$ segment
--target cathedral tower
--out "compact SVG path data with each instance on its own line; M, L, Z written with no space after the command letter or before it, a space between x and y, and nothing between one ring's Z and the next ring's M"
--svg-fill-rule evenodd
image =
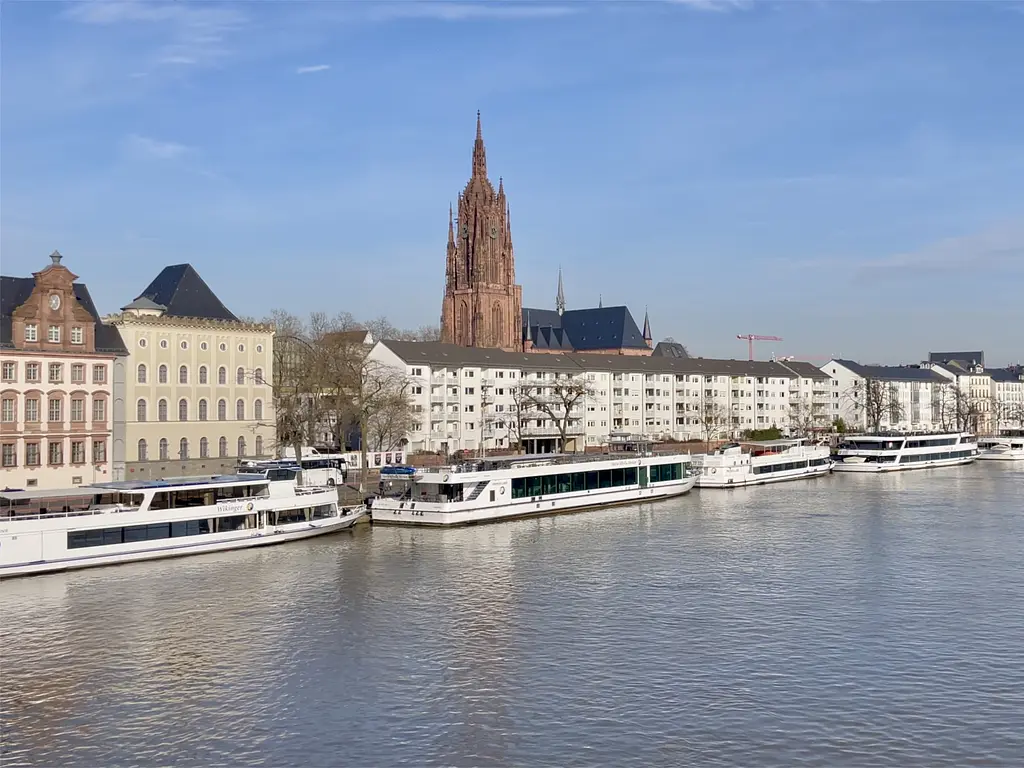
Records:
M471 177L458 199L457 218L453 218L453 212L450 205L447 253L446 284L441 317L441 341L464 346L498 348L510 351L522 351L522 301L521 286L515 284L515 265L509 218L509 207L501 179L496 193L487 176L486 159L480 116L478 111Z

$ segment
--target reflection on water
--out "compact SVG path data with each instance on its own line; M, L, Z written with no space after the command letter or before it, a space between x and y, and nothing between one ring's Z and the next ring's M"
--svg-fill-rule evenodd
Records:
M632 765L1019 765L1024 752L1024 470L978 465L874 477L850 475L772 487L699 492L670 502L456 530L369 529L272 548L8 581L0 585L0 641L3 766L15 765Z

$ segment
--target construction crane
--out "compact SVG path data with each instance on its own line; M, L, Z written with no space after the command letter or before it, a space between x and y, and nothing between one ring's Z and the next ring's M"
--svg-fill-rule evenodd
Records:
M748 343L748 360L753 361L754 359L754 341L765 341L780 342L784 340L781 337L773 336L750 334L744 335L737 335L737 339L742 340L746 340Z

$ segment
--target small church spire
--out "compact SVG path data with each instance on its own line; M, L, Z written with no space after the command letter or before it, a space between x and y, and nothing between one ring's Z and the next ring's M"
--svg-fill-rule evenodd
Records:
M526 331L524 340L527 342L532 342L532 336L530 315L529 310L527 310Z
M562 272L561 267L559 267L558 276L558 284L556 298L556 310L560 316L564 314L566 305L563 286Z
M472 176L486 179L487 174L485 149L482 134L482 129L480 112L478 109L477 113L476 138L474 142Z
M454 244L454 233L453 214L453 210L451 202L449 208L449 244Z
M603 295L599 293L599 301L598 308L603 308Z
M643 338L647 343L650 347L653 340L650 327L649 313L645 305L645 315L643 333Z

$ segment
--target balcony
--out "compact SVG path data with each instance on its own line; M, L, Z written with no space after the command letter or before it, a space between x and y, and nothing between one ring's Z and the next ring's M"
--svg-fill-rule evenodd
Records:
M534 424L523 426L521 432L522 436L545 436L552 437L561 436L558 427L554 424L539 427ZM575 424L570 424L567 429L567 435L580 435L584 434L584 427L582 422Z

